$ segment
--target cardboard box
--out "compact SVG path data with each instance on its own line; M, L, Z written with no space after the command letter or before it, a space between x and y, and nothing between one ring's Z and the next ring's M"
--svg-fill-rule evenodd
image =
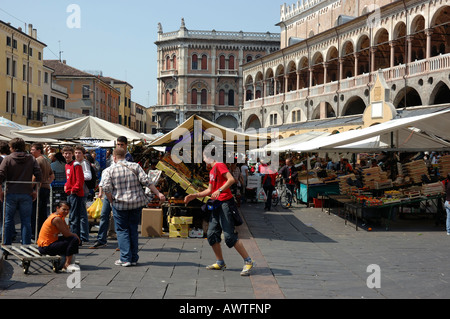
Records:
M161 237L163 232L162 227L163 229L163 213L162 209L155 209L145 208L142 210L141 229L141 235L144 237Z
M189 232L189 225L169 224L169 238L188 238Z

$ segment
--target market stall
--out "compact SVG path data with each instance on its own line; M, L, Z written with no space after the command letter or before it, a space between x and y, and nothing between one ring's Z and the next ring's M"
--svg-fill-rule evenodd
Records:
M188 194L192 194L200 192L207 188L209 183L209 173L203 161L202 153L204 146L213 143L218 147L223 147L222 159L224 163L233 158L239 153L245 153L251 143L258 143L258 136L238 132L216 124L198 116L194 115L172 131L156 139L149 144L148 148L159 148L164 147L165 152L155 167L164 173L165 184L162 190L168 200L162 207L165 221L169 230L169 236L176 237L187 237L186 225L173 223L181 220L173 217L191 217L189 227L198 237L202 232L206 235L205 214L201 208L209 198L201 198L194 200L187 205L184 204L184 197Z
M306 175L299 183L303 200L309 202L310 194L315 195L314 188L318 189L317 194L325 194L330 203L336 202L343 208L346 215L362 219L377 218L389 221L396 215L411 214L431 216L438 222L442 220L444 212L442 204L444 189L440 181L442 177L450 168L450 158L445 156L440 159L439 163L432 168L422 159L416 156L426 151L433 151L442 152L450 150L450 133L444 127L450 125L450 112L447 108L440 111L422 115L396 119L360 130L355 130L317 138L290 146L288 151L305 154L309 158L312 154L325 157L334 154L341 158L343 153L384 153L385 159L382 166L368 167L360 167L351 174L343 174L338 171L336 177L340 190L327 191L323 178L318 177L318 172L308 167Z

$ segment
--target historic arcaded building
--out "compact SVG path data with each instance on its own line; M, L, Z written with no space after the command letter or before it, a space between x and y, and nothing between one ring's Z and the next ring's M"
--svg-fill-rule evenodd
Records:
M231 128L243 127L242 112L245 97L242 64L255 60L279 50L280 46L280 35L269 33L209 31L187 30L183 19L180 29L173 32L164 33L161 23L159 24L158 39L155 43L158 51L157 72L157 105L152 108L153 114L158 125L157 131L165 133L182 123L192 115L197 114L224 126Z
M285 137L311 130L345 130L364 127L363 113L371 104L371 92L379 75L388 89L387 102L399 111L450 104L450 0L419 1L415 0L394 1L386 0L375 1L361 0L301 0L291 5L282 5L279 25L281 30L280 50L247 63L243 70L245 97L242 119L244 129L253 128L279 128L281 136Z

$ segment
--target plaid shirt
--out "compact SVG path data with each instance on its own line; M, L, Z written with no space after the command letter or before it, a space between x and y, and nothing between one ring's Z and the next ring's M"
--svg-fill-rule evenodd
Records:
M128 210L143 207L147 204L147 200L144 194L143 186L149 187L152 183L139 164L125 161L127 160L122 160L110 166L110 167L104 175L102 183L104 192L112 194L114 207L119 210Z

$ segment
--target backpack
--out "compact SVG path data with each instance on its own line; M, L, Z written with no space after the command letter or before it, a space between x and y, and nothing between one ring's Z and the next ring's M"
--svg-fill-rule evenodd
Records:
M89 190L94 189L95 189L97 181L97 175L96 171L94 167L91 163L89 163L92 179L88 181L85 181L85 183Z

